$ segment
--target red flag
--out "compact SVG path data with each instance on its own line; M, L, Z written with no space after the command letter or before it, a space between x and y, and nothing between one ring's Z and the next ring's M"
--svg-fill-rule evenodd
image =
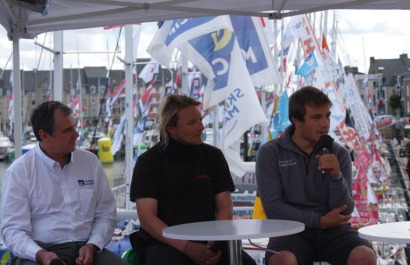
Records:
M113 93L113 96L111 100L110 101L110 105L111 109L112 107L119 98L121 94L125 94L125 80L122 80L122 81L119 86L118 85L116 89Z

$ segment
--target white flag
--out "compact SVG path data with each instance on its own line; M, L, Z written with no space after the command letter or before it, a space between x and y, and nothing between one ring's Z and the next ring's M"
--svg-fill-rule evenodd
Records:
M162 65L168 66L175 48L184 43L199 36L225 28L233 29L228 16L218 16L216 17L205 17L186 19L178 19L165 21L158 30L147 49L147 52Z
M238 43L235 42L232 53L229 73L227 93L225 99L224 124L223 129L223 134L221 142L223 151L228 162L230 169L236 176L241 177L245 174L246 171L243 162L240 157L239 146L239 141L243 134L253 126L262 123L267 123L268 121L263 111L250 77L243 58L240 54Z
M159 71L159 64L153 59L151 59L145 66L141 72L140 73L138 77L142 79L145 83L148 83L152 81L154 77L154 74L157 74Z
M275 63L272 56L263 28L262 20L257 17L229 16L234 31L230 30L229 28L208 33L177 46L184 56L200 70L202 74L206 76L208 80L205 90L203 104L205 109L215 105L223 101L225 97L229 70L229 65L231 65L231 55L233 43L236 39L240 48L242 57L245 59L245 64L251 78L254 86L268 85L282 82Z

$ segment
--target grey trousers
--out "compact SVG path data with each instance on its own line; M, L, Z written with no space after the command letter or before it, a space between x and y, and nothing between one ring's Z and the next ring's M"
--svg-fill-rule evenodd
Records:
M78 250L87 242L74 242L59 244L46 244L37 242L42 248L48 251L55 252L59 258L63 260L66 265L75 265L75 261L78 256ZM93 265L129 265L129 263L121 258L120 256L104 248L103 250L95 254ZM11 264L14 265L41 265L35 261L23 259L15 257Z

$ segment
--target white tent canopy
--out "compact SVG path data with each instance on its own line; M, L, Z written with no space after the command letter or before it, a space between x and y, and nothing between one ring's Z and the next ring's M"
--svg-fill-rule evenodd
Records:
M410 10L410 0L297 0L150 0L146 2L138 0L38 0L0 0L0 24L6 29L9 39L13 41L13 78L14 82L13 99L21 98L21 91L19 69L19 39L24 38L33 38L43 32L56 32L68 29L75 29L140 23L174 19L227 14L254 16L263 16L275 19L300 14L333 9L387 9ZM15 124L14 132L16 147L16 157L21 156L21 138L16 136L22 135L21 120L21 103L18 99L14 101ZM54 80L62 79L62 36L55 38L55 75ZM126 87L131 87L132 55L126 54L126 67L128 75ZM43 2L50 5L43 16L42 9L33 4ZM55 81L54 85L54 95L57 100L61 100L56 92L59 86ZM132 106L131 96L127 102L128 106Z
M44 16L40 12L31 11L36 8L28 3L35 0L0 0L0 23L7 31L10 39L17 35L21 38L33 38L41 33L70 29L76 29L125 24L129 24L181 18L230 14L253 16L263 16L275 18L332 9L389 9L406 10L410 9L410 0L404 0L296 0L174 0L164 0L136 1L124 0L120 1L106 0L52 0L49 5L48 14Z

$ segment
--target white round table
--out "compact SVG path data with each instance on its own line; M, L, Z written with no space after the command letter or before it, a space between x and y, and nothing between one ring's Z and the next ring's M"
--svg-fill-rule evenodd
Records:
M208 241L218 241L225 240L229 241L230 253L230 261L231 265L242 265L241 249L242 251L241 240L244 239L251 239L273 237L288 235L298 233L304 230L305 228L304 224L300 222L284 220L276 220L242 219L237 220L219 220L203 222L189 223L168 227L163 230L163 236L169 238L185 240Z
M358 230L360 237L366 239L374 241L390 243L401 244L410 244L410 220L405 222L395 222L379 224L371 225L363 227Z

